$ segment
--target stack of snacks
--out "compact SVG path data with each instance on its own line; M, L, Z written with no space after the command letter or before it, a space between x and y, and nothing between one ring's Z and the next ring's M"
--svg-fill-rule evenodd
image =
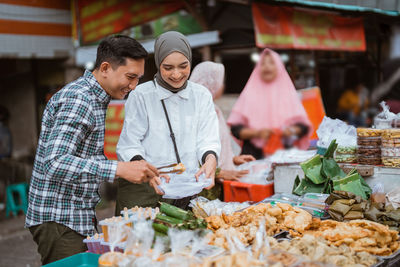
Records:
M385 129L387 130L383 130L382 137L382 161L385 166L396 167L400 167L400 129Z
M382 130L378 129L368 128L357 128L357 142L358 146L357 153L357 159L358 163L362 164L373 165L381 165L381 136Z
M345 147L338 146L335 153L335 158L336 162L343 163L356 163L357 161L357 156L356 151L357 153L357 148L353 146L349 146Z

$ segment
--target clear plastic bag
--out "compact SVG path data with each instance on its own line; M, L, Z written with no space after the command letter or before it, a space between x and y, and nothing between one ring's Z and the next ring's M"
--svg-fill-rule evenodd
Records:
M187 170L181 174L170 174L170 180L168 184L165 179L161 178L162 182L159 187L164 193L163 198L168 199L180 199L186 197L195 195L201 192L204 188L209 187L212 183L212 178L206 178L204 174L201 174L198 181L196 181L195 174L198 172L195 170Z
M392 128L392 121L396 119L397 119L397 115L391 112L390 113L389 107L384 100L380 104L382 108L382 112L375 116L374 120L374 124L375 128L380 129L387 129Z
M216 215L222 215L222 213L229 215L239 210L249 207L251 205L247 202L240 203L238 202L223 202L217 199L211 201L203 197L198 197L192 200L191 200L189 205L193 210L196 215L199 214L199 217L206 217Z

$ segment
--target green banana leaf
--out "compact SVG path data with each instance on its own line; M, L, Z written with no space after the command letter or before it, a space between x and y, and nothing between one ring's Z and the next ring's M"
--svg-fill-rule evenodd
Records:
M325 157L323 158L333 158L335 150L337 149L338 144L336 143L336 139L332 140L328 148L323 156Z
M322 167L321 171L323 176L328 177L326 178L331 179L335 177L339 177L342 178L346 176L346 174L339 166L333 158L323 158L322 161Z
M300 179L298 174L295 179L294 184L292 188L292 192L294 192L296 188L297 188L300 183Z
M316 154L318 155L316 155L310 159L304 162L300 163L300 165L305 174L305 176L315 184L321 184L325 182L326 178L321 175L322 162L321 159L320 155Z
M322 191L324 186L323 184L317 185L313 183L313 182L306 178L303 178L298 185L292 192L293 194L298 195L300 196L305 194L306 193L320 193L324 192Z
M372 189L370 187L365 181L362 177L363 176L359 175L361 183L361 184L366 195L366 197L367 201L370 197L372 193Z
M360 177L362 179L358 173L356 173L345 177L338 180L334 180L333 183L334 190L337 190L348 191L360 196L364 199L367 199L366 194L361 183Z

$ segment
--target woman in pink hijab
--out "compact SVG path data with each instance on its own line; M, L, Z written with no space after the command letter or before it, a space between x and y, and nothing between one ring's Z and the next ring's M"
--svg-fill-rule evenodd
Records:
M263 148L267 143L271 134L277 132L281 133L282 147L289 148L294 146L300 149L307 149L309 146L309 137L311 133L311 124L299 98L295 88L278 54L270 49L264 49L259 60L246 85L234 106L228 119L228 123L231 127L232 134L237 138L243 141L242 154L252 154L257 160L263 157Z
M249 172L247 171L237 171L235 166L250 161L255 160L253 156L249 155L245 155L235 156L232 148L232 144L235 144L230 132L230 130L223 116L221 109L214 103L219 123L219 128L221 144L221 151L219 159L219 166L221 170L216 178L227 180L238 180ZM211 93L214 100L218 99L223 94L224 88L224 77L225 69L222 64L209 61L205 61L197 65L193 70L190 79L190 81L200 84L207 88Z

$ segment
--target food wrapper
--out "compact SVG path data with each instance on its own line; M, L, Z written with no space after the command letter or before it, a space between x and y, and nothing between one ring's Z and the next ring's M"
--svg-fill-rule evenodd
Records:
M206 178L205 174L201 174L198 181L196 181L195 174L198 172L195 170L187 170L181 174L170 174L170 180L168 184L164 178L161 179L161 185L159 185L159 189L164 193L163 198L168 199L180 199L186 197L195 195L201 192L204 188L209 187L212 183L212 178Z
M222 213L229 215L239 210L244 209L251 205L247 202L240 203L238 202L223 202L218 199L211 201L203 197L198 197L192 200L191 200L189 205L192 209L196 216L197 217L204 218L215 215L222 215Z

